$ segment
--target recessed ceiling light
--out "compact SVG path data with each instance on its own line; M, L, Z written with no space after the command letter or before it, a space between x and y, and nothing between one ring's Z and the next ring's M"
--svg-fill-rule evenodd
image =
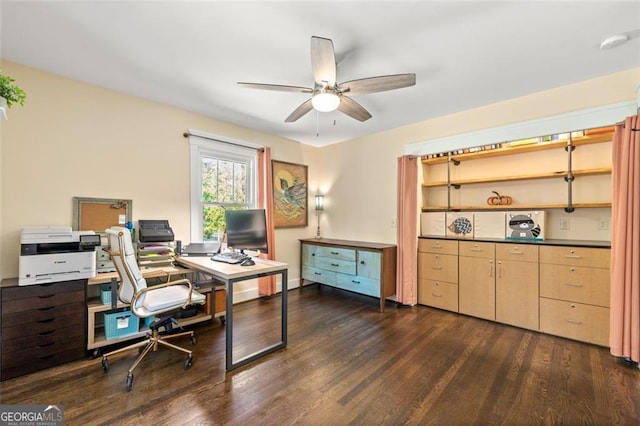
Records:
M626 42L630 38L626 35L622 34L620 34L609 37L602 41L602 42L599 48L604 50L613 48Z

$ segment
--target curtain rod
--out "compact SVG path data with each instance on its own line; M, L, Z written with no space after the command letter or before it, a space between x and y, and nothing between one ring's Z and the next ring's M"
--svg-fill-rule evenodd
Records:
M204 139L213 141L227 144L241 147L245 148L254 149L257 151L264 152L265 148L263 147L256 147L238 142L228 141L219 139L198 134L192 133L189 131L183 133L183 137L187 138L191 136L198 137Z

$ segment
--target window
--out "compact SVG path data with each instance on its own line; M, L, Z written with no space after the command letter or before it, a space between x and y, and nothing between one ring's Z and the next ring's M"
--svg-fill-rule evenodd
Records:
M191 149L191 241L196 242L218 240L224 231L225 226L224 213L226 209L240 209L255 208L257 199L256 188L256 169L257 153L255 149L228 143L222 141L210 140L198 137L190 137Z

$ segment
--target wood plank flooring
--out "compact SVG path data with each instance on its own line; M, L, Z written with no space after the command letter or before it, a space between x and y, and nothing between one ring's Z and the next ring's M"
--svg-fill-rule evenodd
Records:
M551 424L640 425L640 370L612 357L607 349L421 306L397 308L390 303L382 314L375 299L314 285L289 292L289 321L288 348L227 374L224 370L224 330L217 321L196 328L198 342L194 348L194 363L190 370L183 370L184 355L164 349L151 354L136 370L132 391L125 392L125 373L138 352L133 351L111 358L109 372L105 375L98 359L88 359L0 383L0 404L63 404L66 425L116 424L121 425L402 425L453 425L486 424L523 425ZM254 319L277 309L279 298L250 301L237 307L236 316L236 337L248 344L269 336ZM175 342L188 347L188 338Z

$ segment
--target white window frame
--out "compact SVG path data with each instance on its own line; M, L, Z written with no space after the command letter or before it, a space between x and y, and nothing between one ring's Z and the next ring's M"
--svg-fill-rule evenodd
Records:
M212 135L208 135L193 131L189 131L190 155L190 203L191 219L190 242L203 242L203 232L202 213L204 205L202 201L202 182L201 163L203 157L212 157L234 161L246 162L248 166L247 175L247 200L246 204L248 208L255 208L257 204L257 150L262 147L251 143L231 140Z

